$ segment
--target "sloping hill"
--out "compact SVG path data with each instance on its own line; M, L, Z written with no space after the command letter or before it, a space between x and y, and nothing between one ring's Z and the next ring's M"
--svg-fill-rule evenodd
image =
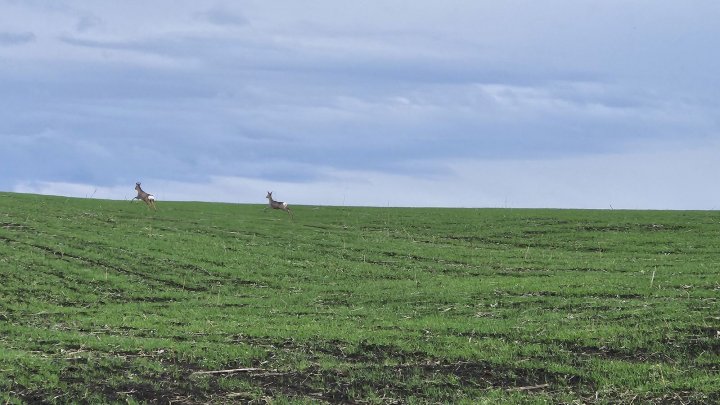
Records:
M0 193L0 398L5 402L99 402L220 403L275 399L303 402L462 402L489 401L610 402L653 401L720 402L720 216L715 212L700 212L294 207L295 219L259 205L159 202L155 212L140 203Z

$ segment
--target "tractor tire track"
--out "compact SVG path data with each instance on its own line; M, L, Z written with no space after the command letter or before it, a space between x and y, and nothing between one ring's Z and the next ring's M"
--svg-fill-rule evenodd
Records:
M199 292L206 291L209 289L202 287L196 287L184 285L175 281L150 276L146 273L131 270L97 260L80 256L76 254L59 251L50 247L34 243L19 240L3 236L0 236L0 240L10 243L16 243L34 248L49 254L54 258L70 262L73 260L89 265L112 270L122 274L126 274L146 279L151 280L161 285L194 292Z

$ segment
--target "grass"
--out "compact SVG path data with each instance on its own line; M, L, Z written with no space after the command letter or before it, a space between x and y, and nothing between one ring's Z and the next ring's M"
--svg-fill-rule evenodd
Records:
M543 403L718 402L720 396L720 213L703 211L637 211L295 207L295 220L259 205L160 202L153 212L140 203L0 193L0 400L5 403L43 402L210 403L246 402L307 403L327 402L412 403Z

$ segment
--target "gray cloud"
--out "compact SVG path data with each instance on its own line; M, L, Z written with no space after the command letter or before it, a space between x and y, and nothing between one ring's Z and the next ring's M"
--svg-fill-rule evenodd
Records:
M245 26L249 24L249 22L245 17L233 10L220 7L216 7L205 11L195 13L195 17L199 20L222 26Z
M35 34L31 32L0 32L0 46L5 46L20 45L33 42L36 40Z
M79 16L75 27L77 32L86 32L92 29L100 26L103 24L101 19L93 15L86 15L88 14Z

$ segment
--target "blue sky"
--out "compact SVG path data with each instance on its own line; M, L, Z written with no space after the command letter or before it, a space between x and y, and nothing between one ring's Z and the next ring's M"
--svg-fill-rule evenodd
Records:
M299 204L402 206L712 209L720 207L720 100L717 95L720 88L720 3L716 1L474 1L374 0L356 3L331 1L98 1L0 0L0 140L3 150L0 190L115 199L131 199L136 180L161 200L192 200L262 203L266 190L274 190L276 198Z

